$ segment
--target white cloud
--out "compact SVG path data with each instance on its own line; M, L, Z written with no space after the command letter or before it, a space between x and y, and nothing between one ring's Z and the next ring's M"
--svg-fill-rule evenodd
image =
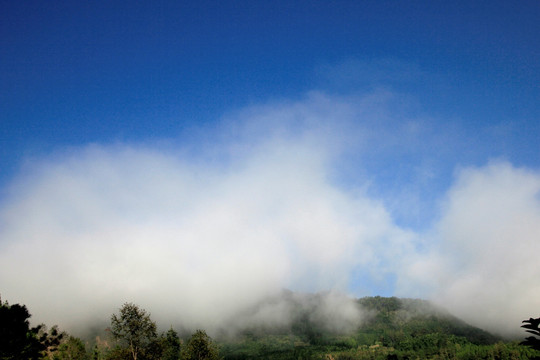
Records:
M355 196L332 185L328 160L334 151L316 140L330 140L321 136L316 126L303 126L299 135L282 133L252 142L227 142L221 145L227 161L216 166L212 159L216 149L211 148L197 160L184 157L184 151L164 151L142 146L91 146L29 164L25 177L16 181L9 202L2 207L0 278L3 296L13 302L21 302L28 305L36 320L73 328L95 318L105 319L125 301L133 301L148 309L159 320L209 328L220 325L241 309L285 288L315 291L333 289L347 291L351 268L369 265L375 261L379 238L384 238L393 226L382 205L359 192ZM309 116L309 111L300 106L299 116ZM236 154L239 145L246 150ZM270 116L263 112L260 118Z
M494 162L482 168L468 168L460 171L457 180L448 193L441 220L436 225L430 250L427 254L417 256L401 279L402 292L407 292L414 288L430 291L432 297L457 315L478 326L503 334L519 335L523 333L519 328L522 319L540 316L537 300L540 296L540 271L537 256L540 252L540 174L523 169L516 168L506 162Z
M90 145L29 162L0 207L0 287L3 299L27 304L36 322L57 323L70 329L85 327L88 320L106 320L124 301L133 301L147 309L162 326L179 323L189 327L216 328L267 296L278 294L284 288L301 291L358 290L354 295L362 296L367 289L354 276L371 278L374 282L396 277L396 295L434 298L476 325L508 333L524 318L537 315L534 300L539 295L537 262L540 212L538 203L539 175L506 163L493 163L485 167L463 169L449 191L441 215L431 210L446 189L440 182L441 174L457 165L458 151L450 155L458 143L459 128L446 138L433 123L401 114L390 92L377 92L363 96L334 97L314 92L302 101L255 106L229 115L209 133L199 132L182 138L179 145ZM417 231L397 225L392 216L407 214L428 218Z

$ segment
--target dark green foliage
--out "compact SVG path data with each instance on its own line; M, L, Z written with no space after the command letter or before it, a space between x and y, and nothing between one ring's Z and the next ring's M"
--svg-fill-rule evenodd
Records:
M124 359L129 358L135 360L152 359L159 350L158 337L157 338L156 324L151 320L150 316L146 311L131 303L125 303L120 309L120 315L113 314L111 318L111 333L118 343L118 347L111 352L110 359Z
M178 333L171 328L162 338L162 345L163 349L162 360L176 360L180 359L181 353L181 343L179 338Z
M218 350L217 345L213 343L212 339L208 336L204 330L197 330L191 337L185 346L183 350L183 359L188 360L215 360L220 359Z
M96 344L93 349L92 356L92 360L100 360L101 358L99 348L97 344Z
M57 326L53 326L48 332L46 326L42 324L34 328L30 328L28 320L31 316L25 305L2 303L0 300L0 360L48 359L57 360L87 360L88 358L85 347L81 340L60 331Z
M39 340L41 344L42 344L44 348L44 352L47 358L52 358L57 351L62 341L67 335L65 332L60 332L57 326L53 326L49 332L47 332L47 328L45 325L41 325L38 334Z
M133 304L127 303L120 309L120 314L111 316L111 333L113 340L96 338L93 354L87 353L85 345L80 339L68 335L53 327L48 332L44 325L30 329L28 319L30 315L25 306L0 304L0 360L30 359L73 360L124 360L128 359L141 360L220 359L220 354L225 359L321 359L330 360L398 359L540 359L538 348L540 333L540 319L525 320L522 327L535 336L527 338L521 345L516 342L504 342L489 333L471 326L425 301L412 299L373 297L358 299L357 304L367 316L354 329L349 326L340 329L324 324L330 317L321 317L318 308L322 303L319 296L308 296L294 297L289 294L291 323L289 327L283 325L267 329L260 325L243 330L238 337L221 344L220 349L203 330L197 330L183 346L176 330L171 329L158 337L155 325L146 311Z
M358 304L370 316L354 330L348 333L333 333L319 323L313 321L308 312L301 310L293 316L293 324L288 332L265 334L260 330L256 333L244 333L242 337L234 342L223 343L221 354L227 359L330 359L338 360L379 359L533 359L538 355L535 351L512 342L504 343L498 338L480 329L471 326L426 301L410 299L370 297L358 299Z
M527 337L521 344L528 346L536 350L540 350L540 339L535 336L540 336L540 318L535 318L537 319L529 318L531 319L522 321L523 325L521 327L526 329L526 332L533 334L534 336Z
M38 334L40 327L30 328L28 320L31 316L25 305L2 303L0 299L0 360L16 360L37 359L41 359L41 353L46 347L39 341Z
M109 360L124 360L133 359L133 355L130 350L130 349L124 347L116 346L108 351L105 356L104 359ZM98 353L96 354L98 359L100 359L103 357ZM136 356L139 356L138 352Z
M367 309L374 310L379 312L386 313L399 310L403 308L402 300L395 297L383 297L378 296L374 297L365 297L358 300L358 303L363 307Z
M375 297L368 297L357 300L364 310L375 314L360 328L364 332L377 333L386 339L386 345L393 346L395 342L403 339L404 334L409 334L416 337L432 333L451 335L462 337L475 344L482 345L494 344L501 339L483 330L470 325L443 310L438 308L423 300Z
M52 358L55 360L87 360L91 357L87 354L84 343L78 338L70 336L60 344L57 351Z

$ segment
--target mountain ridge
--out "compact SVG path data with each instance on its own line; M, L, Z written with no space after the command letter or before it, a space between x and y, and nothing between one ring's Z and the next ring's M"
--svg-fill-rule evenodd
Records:
M403 359L415 358L436 359L516 358L523 359L534 358L539 355L528 348L471 325L442 308L426 300L418 299L374 296L350 299L351 303L346 303L343 297L331 293L303 294L284 292L279 299L266 300L282 309L287 308L291 317L288 324L283 323L279 326L265 326L261 324L246 327L238 332L235 337L216 338L221 344L221 351L225 359ZM343 327L329 326L325 322L325 316L331 316L339 313L327 308L328 304L349 305L353 303L361 315ZM345 313L349 313L350 309L346 309Z

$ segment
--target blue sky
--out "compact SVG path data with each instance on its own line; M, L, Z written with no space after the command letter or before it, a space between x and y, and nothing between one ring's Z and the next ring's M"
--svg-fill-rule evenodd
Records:
M203 256L197 242L221 249L232 259L223 262L224 284L241 277L236 294L251 288L246 304L282 286L311 292L337 288L357 296L381 294L432 298L485 327L500 326L475 316L479 309L465 305L479 283L495 290L501 285L484 277L494 266L521 279L518 288L504 287L478 306L497 312L514 304L517 310L500 321L509 323L528 317L533 305L503 294L528 290L534 297L540 290L530 285L539 269L530 268L530 276L508 272L518 264L519 252L498 267L475 252L471 244L488 247L494 223L500 225L496 259L506 254L516 238L522 239L521 251L537 247L538 183L540 163L540 4L536 1L505 2L499 1L395 1L143 2L8 2L0 3L0 166L2 247L5 255L22 265L33 260L22 249L64 248L49 257L76 274L77 281L98 285L95 265L90 258L74 265L68 258L84 249L91 255L98 250L90 245L98 235L111 241L110 258L129 279L139 258L155 240L155 260L171 249L189 248L190 257ZM34 284L32 276L22 272L15 282L0 276L4 297L30 304L43 313L54 313L55 300L39 301L35 293L16 284ZM137 280L128 280L119 298L112 298L103 307L137 296L152 305ZM160 292L171 282L182 282L185 267L180 266L177 274L151 290ZM209 271L200 277L214 287L221 273ZM130 258L113 251L122 244L134 249ZM471 222L479 229L475 236L461 235ZM231 263L258 259L240 270ZM163 274L150 259L148 273ZM467 217L459 217L480 204L480 210ZM193 284L193 294L207 294ZM298 226L287 220L286 214L298 220ZM131 244L125 234L138 234ZM54 278L60 269L42 276ZM258 288L244 273L252 273ZM507 213L491 213L492 206ZM103 288L117 286L118 278ZM248 240L260 233L263 240ZM533 219L523 224L515 218Z
M52 5L32 1L2 3L1 96L3 139L2 164L12 171L24 153L46 151L54 147L92 142L126 141L177 136L192 124L212 122L230 109L278 98L296 98L313 89L348 91L383 85L399 89L416 97L422 107L431 114L447 116L470 127L511 122L519 123L516 136L532 143L538 130L539 67L538 4L534 0L513 4L506 2L416 2L400 3L381 1L355 2L222 2L138 2L128 5L116 1L87 5L65 1ZM403 63L421 73L401 76L357 72L343 79L329 79L325 70L351 60L375 64L387 60ZM526 153L528 160L535 161L536 153Z

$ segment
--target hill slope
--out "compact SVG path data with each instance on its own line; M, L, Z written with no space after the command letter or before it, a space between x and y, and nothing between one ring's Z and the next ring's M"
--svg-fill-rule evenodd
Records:
M365 297L351 302L358 311L357 315L348 309L344 312L336 308L334 312L327 306L333 303L341 307L351 306L342 302L328 301L328 294L303 295L284 293L282 298L268 301L288 311L289 321L276 323L270 326L253 324L243 329L233 338L221 339L221 353L225 359L405 359L413 358L430 359L489 359L494 358L523 359L534 358L535 353L529 349L514 342L503 343L501 339L481 329L471 326L456 317L424 300L377 297ZM333 314L344 322L343 326L337 326ZM343 313L351 314L352 320L343 317Z
M367 297L357 300L362 308L371 312L375 315L359 328L361 332L368 332L386 334L385 338L388 338L388 334L392 334L399 339L399 335L414 337L432 333L450 335L461 337L474 344L481 345L493 344L503 339L488 332L468 324L464 321L452 315L445 310L434 305L427 301L418 299L407 299L392 297L388 298L380 297Z

